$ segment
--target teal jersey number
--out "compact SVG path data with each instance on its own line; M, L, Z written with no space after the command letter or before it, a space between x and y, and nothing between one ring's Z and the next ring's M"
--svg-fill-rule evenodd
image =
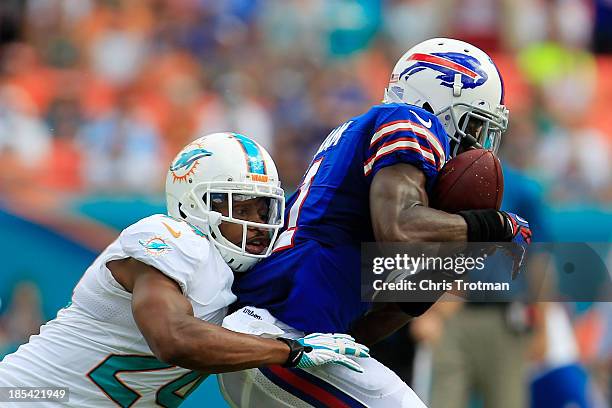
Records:
M162 370L175 367L157 360L154 356L138 355L119 355L111 354L88 374L91 380L113 401L123 408L129 408L142 396L128 387L117 378L117 374L125 372L144 372ZM166 384L156 392L156 403L162 407L171 408L178 407L202 382L206 377L206 375L191 371Z

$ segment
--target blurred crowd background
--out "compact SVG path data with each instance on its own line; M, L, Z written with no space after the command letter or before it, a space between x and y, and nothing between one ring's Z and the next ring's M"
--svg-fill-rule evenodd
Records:
M18 231L22 240L12 237L6 245L26 244L31 252L7 252L30 260L4 264L0 283L0 355L13 349L38 330L40 323L53 317L59 301L67 302L72 287L90 260L119 230L139 217L163 210L163 188L168 162L188 142L211 131L239 131L259 141L274 157L286 192L294 190L319 144L334 127L380 102L393 65L408 48L429 37L448 36L471 42L488 52L499 66L506 84L506 103L510 110L510 127L503 140L501 155L512 208L524 208L542 240L609 242L612 237L612 77L612 0L601 0L1 0L0 9L0 231ZM611 312L605 304L579 305L563 305L570 327L564 335L575 348L575 359L593 374L601 405L610 398ZM427 344L441 337L431 324L401 334Z
M609 1L569 0L356 0L265 1L261 0L96 1L90 0L5 0L0 3L0 190L12 196L32 187L55 196L96 192L161 193L166 164L183 144L211 131L238 130L260 141L275 156L286 189L294 189L317 145L332 128L380 101L394 63L411 46L431 36L449 36L468 40L493 55L505 77L512 124L504 143L504 160L538 177L552 202L607 202L612 198L610 152L612 125L606 106L612 96L611 64L604 54L612 50L612 13Z

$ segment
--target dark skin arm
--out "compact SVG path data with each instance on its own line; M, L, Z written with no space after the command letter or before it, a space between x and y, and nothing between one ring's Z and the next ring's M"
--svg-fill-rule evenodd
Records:
M375 239L379 242L405 242L409 243L426 242L467 242L467 226L463 217L441 211L428 207L428 197L426 191L426 178L423 172L410 164L401 163L381 169L374 177L370 189L370 211ZM370 312L354 324L351 333L357 341L367 345L372 345L388 336L408 323L413 318L401 310L396 303L376 304Z
M441 211L428 207L428 197L426 191L426 179L423 172L410 164L401 163L381 169L375 176L370 187L370 210L375 239L379 242L440 242L467 241L467 225L463 217Z
M235 371L251 368L284 363L289 356L289 347L282 342L229 331L219 326L196 319L191 304L182 293L178 284L155 268L131 258L121 260L111 261L107 265L115 278L127 291L132 293L132 308L134 319L152 351L159 360L167 363L202 372L215 373Z

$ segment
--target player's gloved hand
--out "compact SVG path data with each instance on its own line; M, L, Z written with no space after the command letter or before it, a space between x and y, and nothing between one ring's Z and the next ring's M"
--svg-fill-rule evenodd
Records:
M351 336L344 334L329 334L313 333L297 340L293 340L284 338L277 339L284 342L290 347L290 353L286 363L282 366L289 367L307 368L327 364L339 364L357 372L363 372L362 367L356 362L346 356L352 356L365 358L369 357L369 350L367 347L355 342Z
M488 242L492 243L511 242L516 245L499 245L495 244L492 252L488 247L486 250L488 254L492 254L495 250L500 248L514 259L514 263L512 273L512 279L515 279L522 269L524 263L526 248L531 242L532 233L527 221L515 214L493 209L482 209L476 210L459 211L457 214L463 217L467 225L467 237L469 242Z
M532 239L532 234L528 221L513 213L501 211L500 213L505 217L505 225L510 243L511 242L517 244L506 250L507 253L514 259L514 263L512 273L512 279L516 278L524 266L526 250Z
M532 233L528 221L521 217L513 213L502 211L501 212L506 218L510 229L509 232L512 236L511 241L519 244L525 247L531 243Z

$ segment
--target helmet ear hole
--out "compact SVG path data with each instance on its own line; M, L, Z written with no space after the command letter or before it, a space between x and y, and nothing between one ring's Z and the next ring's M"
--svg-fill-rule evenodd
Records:
M182 208L182 204L180 202L178 205L178 209L180 216L184 219L188 218L187 217L186 214L182 211L181 206Z
M434 111L430 104L427 102L425 102L422 106L422 108L433 114L434 114Z

